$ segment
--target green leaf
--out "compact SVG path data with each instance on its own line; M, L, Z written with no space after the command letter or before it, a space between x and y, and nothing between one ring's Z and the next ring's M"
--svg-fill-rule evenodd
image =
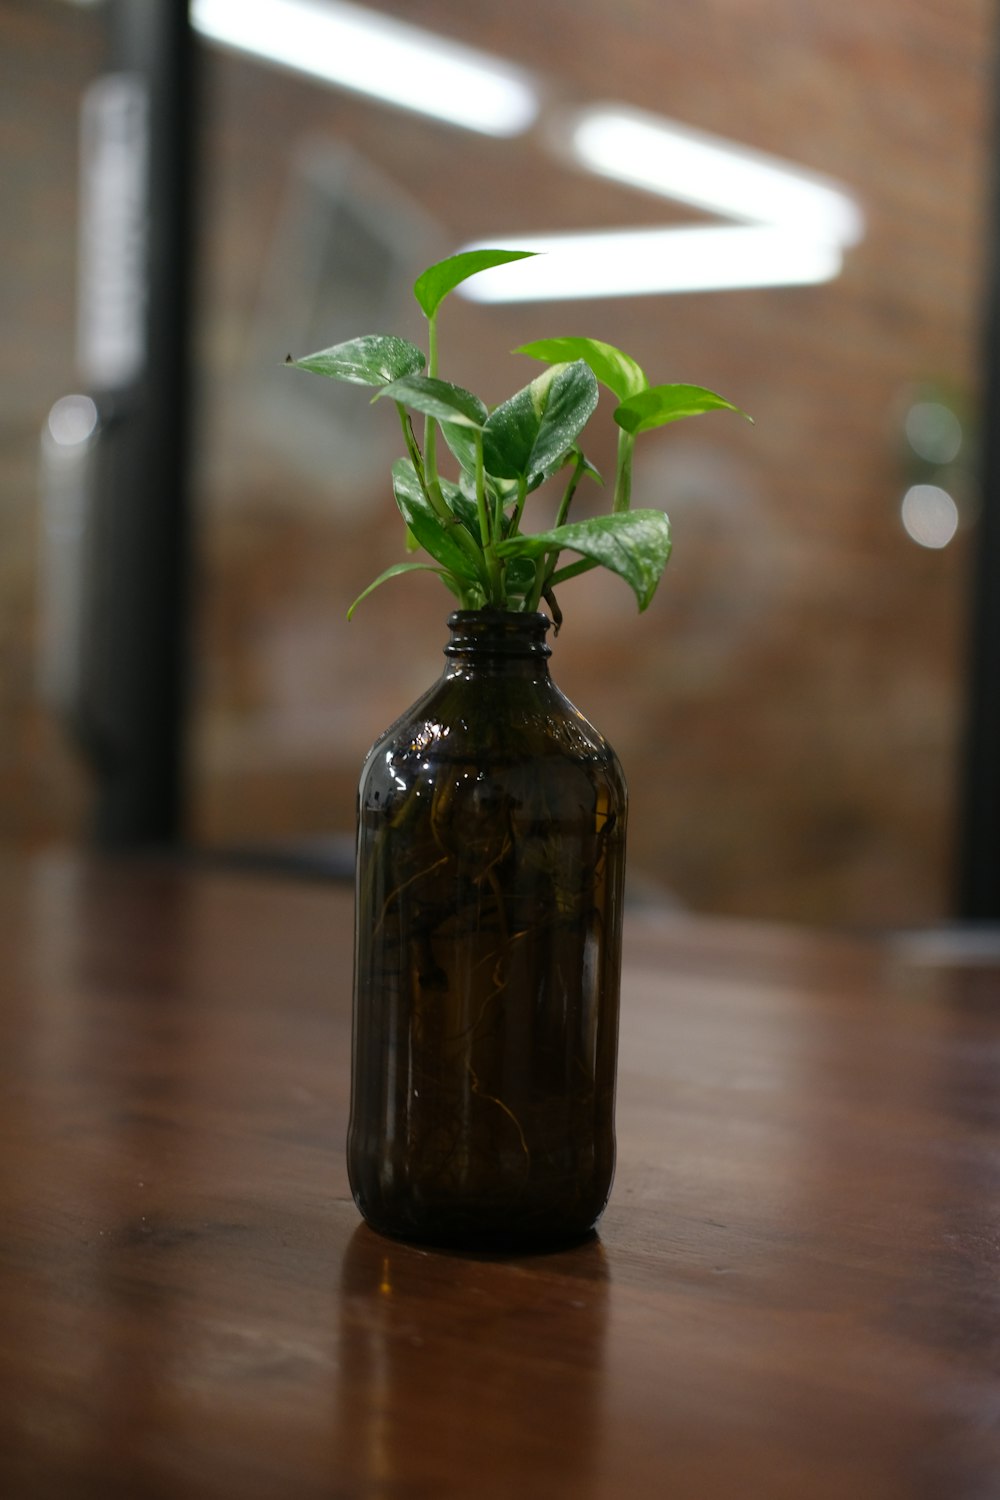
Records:
M641 367L628 355L614 346L595 339L579 337L557 337L531 342L518 348L515 352L553 363L584 359L598 379L621 401L648 388L649 382Z
M574 461L579 463L582 475L590 477L599 485L604 486L604 478L598 469L586 456L578 446L574 446L571 455Z
M476 478L474 472L463 470L460 482L460 499L453 503L449 498L449 503L465 522L467 511L462 507L471 507L475 512L475 524L469 527L478 543L481 537L478 519L478 508ZM498 504L503 511L517 499L518 487L515 481L503 480L487 475L485 479L486 500L492 512ZM504 526L508 523L509 518L504 515Z
M664 513L658 510L639 510L620 514L601 516L555 528L547 532L513 537L498 543L496 549L499 556L513 557L534 556L563 549L574 551L614 572L628 583L635 593L640 612L648 607L671 552L670 524Z
M561 466L596 407L598 399L597 382L586 361L580 360L570 364L555 365L490 413L484 427L484 461L487 472L500 478L532 480L535 475L547 476Z
M450 521L442 520L433 509L424 493L412 464L408 459L399 459L393 466L393 490L397 505L409 530L426 552L459 578L479 582L484 578L484 568L462 542L457 533L463 522L457 517Z
M473 484L468 493L459 486L443 478L438 478L447 505L470 533L478 547L482 546L477 503Z
M535 582L537 563L526 556L508 559L505 575L505 587L508 598L515 596L523 597L530 592Z
M403 562L391 566L372 581L352 603L347 612L347 620L351 619L358 605L385 581L405 573L417 571L429 571L438 574L457 598L461 599L461 590L455 579L450 576L447 571L426 563Z
M630 396L620 404L614 413L614 421L627 432L633 435L656 428L667 423L713 410L726 409L734 411L752 421L745 412L715 393L702 387L682 384L667 384L646 389Z
M288 358L286 364L328 377L364 385L382 386L418 371L424 366L425 360L421 350L399 337L367 334L297 360Z
M387 397L437 420L475 429L482 429L488 414L487 409L479 398L465 389L434 377L414 374L395 381L379 390L376 399Z
M441 422L440 429L448 448L459 464L464 472L474 476L476 466L476 442L473 428L449 422Z
M536 252L496 249L482 249L459 253L431 266L418 277L413 288L414 294L426 316L432 319L443 300L454 288L473 275L485 270L531 256Z

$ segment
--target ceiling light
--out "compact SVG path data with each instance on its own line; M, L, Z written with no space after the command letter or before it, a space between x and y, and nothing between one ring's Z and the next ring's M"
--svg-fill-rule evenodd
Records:
M493 303L814 284L830 281L838 275L843 261L836 245L773 228L753 226L701 226L508 237L512 247L536 252L536 258L516 262L472 277L459 289L472 300ZM483 248L489 241L462 248Z
M659 117L622 106L599 105L579 112L569 121L569 147L578 160L593 172L714 213L759 224L779 225L845 245L855 244L864 236L864 218L857 203L832 181L787 162Z
M855 200L835 183L793 164L626 106L603 104L574 112L549 134L587 170L723 217L728 224L529 236L518 240L519 248L547 251L546 257L487 272L462 285L462 292L475 300L497 302L813 284L832 280L842 270L842 250L863 238L865 220ZM537 121L542 103L536 80L514 65L345 0L190 0L192 25L210 40L345 88L499 138L524 133Z
M193 27L210 40L383 101L489 135L507 138L526 131L536 119L540 105L537 91L529 75L512 65L399 20L338 0L194 0L190 0Z

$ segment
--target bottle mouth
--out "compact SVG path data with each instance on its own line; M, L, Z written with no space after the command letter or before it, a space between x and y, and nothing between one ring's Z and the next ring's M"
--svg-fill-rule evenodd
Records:
M483 609L453 612L446 620L453 637L444 648L446 656L531 656L545 658L551 655L551 649L544 640L551 623L547 615L540 612L520 613Z

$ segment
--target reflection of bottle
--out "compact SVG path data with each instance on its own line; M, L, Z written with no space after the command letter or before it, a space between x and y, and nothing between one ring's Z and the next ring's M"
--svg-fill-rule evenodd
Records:
M545 617L478 611L452 615L447 669L439 682L374 746L361 776L359 815L354 1071L348 1165L356 1201L371 1225L393 1235L441 1242L487 1245L545 1243L581 1236L592 1228L606 1203L614 1166L614 1106L626 793L614 752L557 690L548 673Z
M360 1224L345 1246L337 1304L339 1315L338 1363L345 1376L337 1382L331 1456L344 1495L453 1495L572 1494L582 1500L603 1489L608 1477L605 1390L612 1284L602 1242L595 1238L560 1255L503 1259L422 1251L380 1238Z

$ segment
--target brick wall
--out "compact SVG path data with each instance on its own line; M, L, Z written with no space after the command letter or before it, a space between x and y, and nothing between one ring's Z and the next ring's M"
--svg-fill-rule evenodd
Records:
M948 904L969 551L974 539L975 474L966 477L960 535L940 553L917 548L900 527L899 505L908 474L900 421L913 392L929 383L974 412L992 13L982 0L926 8L889 0L845 7L708 0L700 6L619 5L518 3L488 15L430 0L397 11L538 69L567 101L620 98L838 176L863 202L869 232L829 286L499 309L450 305L442 329L453 377L495 401L529 377L530 367L506 352L529 337L587 331L630 349L655 378L691 380L717 388L754 414L755 427L715 414L647 440L637 476L637 504L664 504L675 525L675 554L656 601L641 619L621 581L594 576L566 586L553 670L562 687L616 744L632 786L632 868L697 908L813 920L914 921L941 915ZM193 733L193 833L210 843L318 834L350 828L357 765L369 741L438 673L448 598L432 579L397 580L345 624L344 607L370 577L402 554L391 499L334 420L325 436L314 390L300 444L281 429L276 367L304 328L298 240L286 240L294 158L308 140L346 162L352 191L406 222L404 237L445 253L470 235L510 239L534 229L665 222L694 215L560 166L536 144L481 140L213 53L206 127L200 366L198 702ZM70 340L76 94L96 55L93 18L49 1L0 5L7 70L1 149L14 170L17 356L8 345L1 460L10 534L1 622L16 668L2 704L10 726L0 808L15 836L76 835L83 805L77 770L30 691L34 443L47 400L61 392ZM324 343L358 331L335 299L325 311ZM360 393L349 420L374 445L385 440ZM610 437L593 455L611 467Z

